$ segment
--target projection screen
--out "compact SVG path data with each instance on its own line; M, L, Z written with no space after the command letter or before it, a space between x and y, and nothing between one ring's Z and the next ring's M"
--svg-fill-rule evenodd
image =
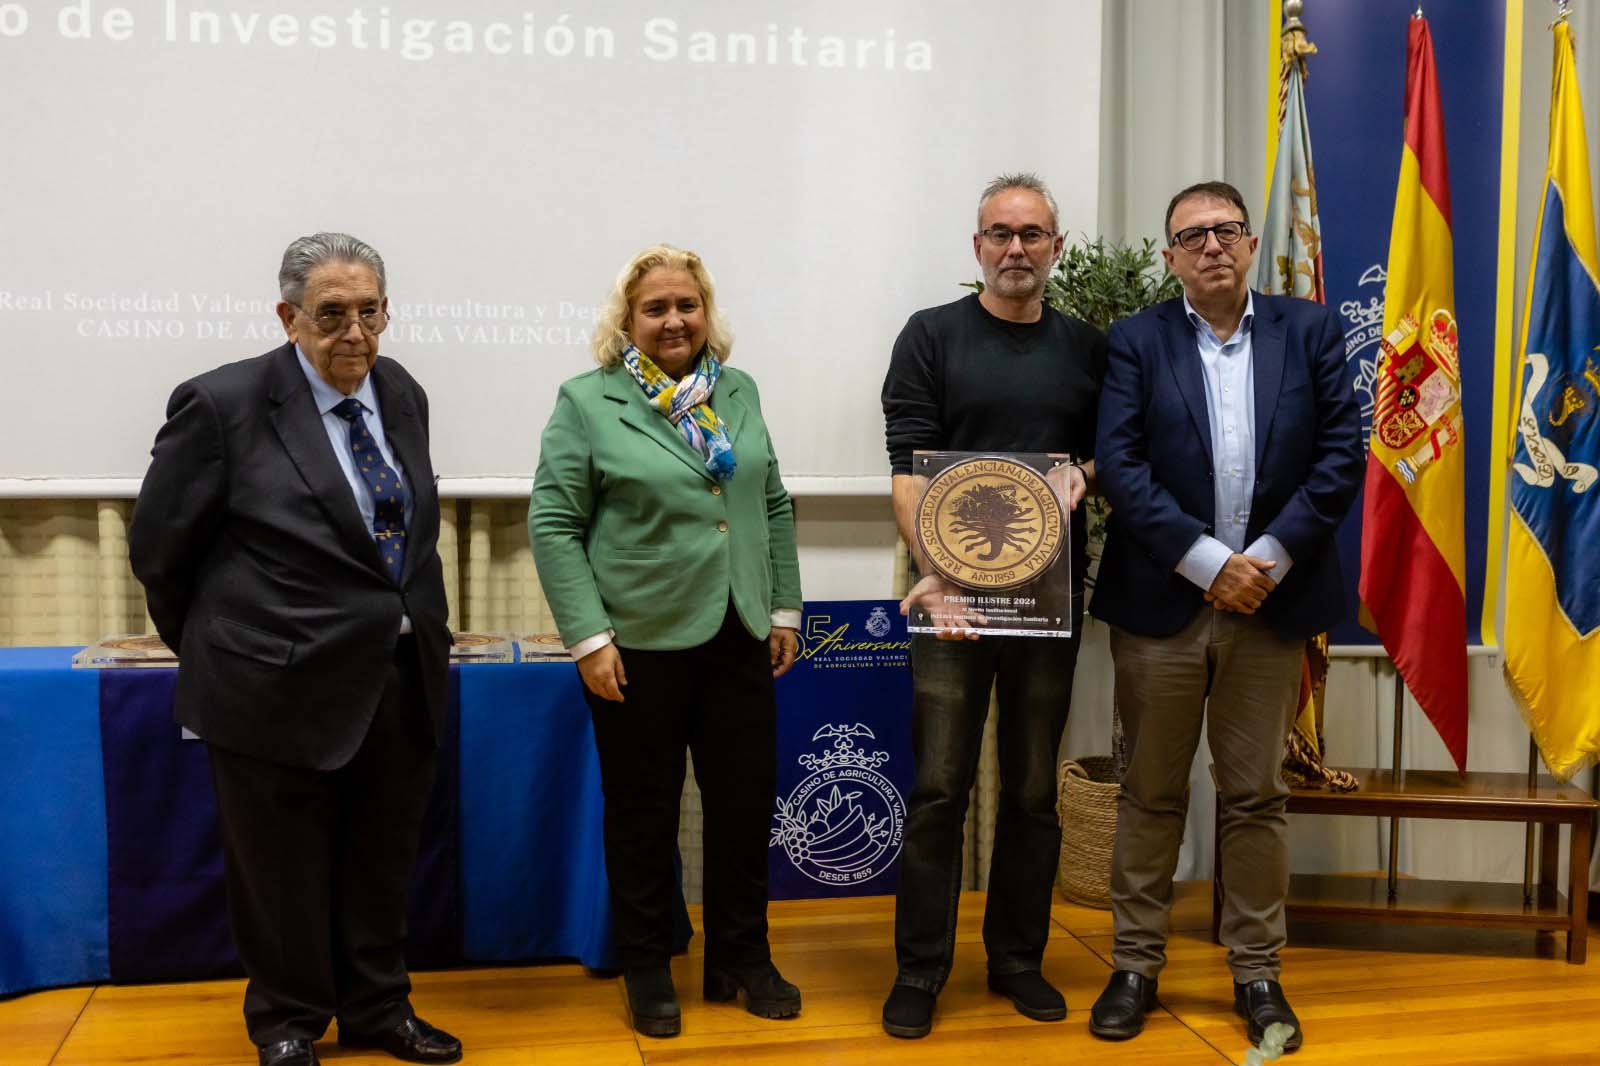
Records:
M971 246L977 191L1000 170L1035 169L1055 187L1068 233L1095 232L1101 0L660 3L622 0L576 4L173 0L0 3L0 361L0 495L136 488L172 387L194 373L278 347L276 268L288 240L319 229L348 230L375 245L387 259L393 324L381 341L430 391L434 468L459 492L494 484L526 487L558 384L593 365L588 345L596 308L624 260L645 244L664 240L702 253L736 337L732 360L755 376L786 476L803 492L882 483L887 471L878 393L894 336L914 309L960 297L977 273Z

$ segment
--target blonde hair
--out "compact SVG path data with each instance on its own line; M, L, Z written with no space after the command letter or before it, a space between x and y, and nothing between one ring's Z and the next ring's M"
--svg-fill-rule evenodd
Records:
M732 336L716 304L714 283L698 254L664 244L648 246L635 255L621 270L601 309L592 343L595 358L602 367L614 366L621 361L621 355L632 342L628 332L632 302L644 277L653 269L662 268L682 270L690 274L699 288L707 322L707 346L719 362L725 362L731 353Z

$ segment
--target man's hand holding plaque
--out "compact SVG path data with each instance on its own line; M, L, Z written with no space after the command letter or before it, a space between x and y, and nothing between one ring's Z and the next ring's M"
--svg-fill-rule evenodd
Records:
M937 575L930 575L919 580L900 604L900 613L907 617L915 606L923 610L930 625L938 627L937 638L950 640L977 639L980 635L977 629L987 622L982 612L958 599L960 589Z

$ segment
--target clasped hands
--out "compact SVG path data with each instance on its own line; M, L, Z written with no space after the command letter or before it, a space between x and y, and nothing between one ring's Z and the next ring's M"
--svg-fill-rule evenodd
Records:
M1216 609L1244 614L1253 614L1277 585L1267 572L1277 566L1276 562L1235 552L1229 557L1204 596L1205 601L1212 604Z
M615 702L624 702L623 688L628 684L622 659L614 643L608 643L577 660L577 666L584 685L600 698ZM773 626L768 639L769 652L773 678L781 677L796 661L799 643L797 630L789 627Z

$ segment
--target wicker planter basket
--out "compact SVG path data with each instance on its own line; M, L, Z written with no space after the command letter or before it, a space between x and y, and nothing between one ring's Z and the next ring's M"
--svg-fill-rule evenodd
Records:
M1060 767L1057 810L1062 827L1062 841L1058 869L1058 889L1068 901L1106 910L1110 905L1109 882L1120 785L1116 783L1113 759L1107 755L1064 761Z

